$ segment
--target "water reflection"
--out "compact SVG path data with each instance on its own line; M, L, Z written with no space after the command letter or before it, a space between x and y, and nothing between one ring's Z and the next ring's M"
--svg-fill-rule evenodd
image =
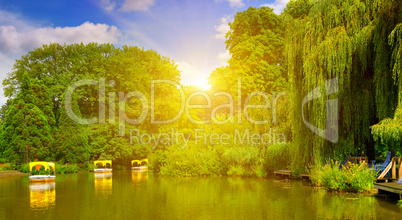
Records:
M95 177L95 192L96 194L111 195L112 193L112 173L94 173Z
M0 219L129 219L134 217L138 219L377 219L401 219L402 209L398 208L393 200L350 193L327 193L323 188L308 187L303 181L282 181L265 178L265 179L233 177L200 177L186 178L161 176L150 173L134 173L130 171L117 171L112 174L92 173L68 174L59 175L57 182L57 203L55 203L55 183L37 184L29 184L27 177L15 178L0 178Z
M55 206L56 195L55 184L54 182L50 183L32 183L29 185L30 195L30 205L31 209L35 210L40 209L47 209L52 207Z
M132 171L132 181L135 183L147 182L148 180L148 172L136 171Z
M378 203L374 197L365 196L360 194L351 194L333 193L333 194L325 192L324 189L316 192L313 198L315 204L316 210L316 216L323 219L376 219L376 207L378 207Z

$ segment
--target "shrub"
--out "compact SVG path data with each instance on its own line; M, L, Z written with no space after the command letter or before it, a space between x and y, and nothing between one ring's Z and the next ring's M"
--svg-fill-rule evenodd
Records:
M29 173L29 164L27 163L25 163L21 165L18 170L21 172L25 173Z
M149 156L149 167L148 165L149 170L155 173L159 173L161 168L166 162L166 154L164 150L163 150L158 149L154 151L154 153Z
M154 172L158 172L165 175L176 176L220 175L241 176L248 176L265 177L269 172L273 173L274 170L286 168L290 162L290 155L286 144L277 144L266 147L254 146L230 146L224 145L202 146L191 144L186 148L181 150L180 146L172 146L163 150L156 150L150 157L150 169Z
M3 164L7 162L7 159L5 158L0 158L0 164Z
M269 174L274 174L272 173L276 170L286 169L289 167L291 160L289 149L289 145L286 143L280 143L272 145L271 145L267 147L266 152L265 161L266 159L266 169Z
M113 169L118 170L124 170L127 168L121 165L117 164L118 165L114 165L113 168Z
M236 176L247 176L248 174L248 173L242 165L238 164L236 165L229 165L229 170L227 171L227 175Z
M247 147L233 147L225 150L222 156L225 166L228 167L226 174L234 176L256 176L261 177L266 176L266 172L264 168L264 155L263 150L257 147L253 146L249 146Z
M349 163L348 166L342 166L342 169L339 168L340 164L332 161L322 166L318 163L313 165L310 170L310 178L313 183L319 186L323 186L325 188L330 191L348 191L359 192L368 191L372 190L374 186L374 182L376 178L376 172L364 165L354 164Z
M165 175L176 176L188 176L211 175L217 175L223 173L223 166L217 153L214 149L210 148L198 148L193 145L183 149L177 146L173 146L168 149L164 152L165 158L163 163L160 168L160 173Z
M15 165L8 163L4 163L6 164L0 164L0 171L3 170L14 170L15 169Z
M88 171L93 171L95 168L94 164L89 162L85 162L84 164L86 164L84 168L83 169L83 170Z
M56 164L56 173L61 174L71 173L75 173L79 171L80 169L78 164L63 164L65 165L60 164Z

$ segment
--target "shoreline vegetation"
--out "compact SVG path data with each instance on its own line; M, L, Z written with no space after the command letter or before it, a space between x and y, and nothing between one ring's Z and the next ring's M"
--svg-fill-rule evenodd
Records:
M291 170L294 177L309 171L314 184L325 187L329 191L343 191L360 192L372 190L376 174L365 167L360 170L356 164L340 170L337 161L344 161L350 156L367 156L369 163L390 151L394 157L402 155L402 0L317 0L291 0L279 16L270 7L250 8L235 15L226 35L226 48L231 56L226 65L215 69L207 79L211 87L207 92L195 86L181 85L181 73L175 61L152 50L126 45L117 48L112 44L100 44L96 43L63 45L53 43L36 48L15 61L13 69L3 82L4 95L9 99L0 111L0 164L10 163L0 169L16 169L28 173L27 161L55 161L58 174L93 171L92 161L105 159L112 160L114 167L122 169L134 158L149 158L149 170L158 174L173 176L218 176L265 177L280 169ZM197 139L199 130L206 134Z
M375 179L378 174L368 167L350 163L346 166L342 165L335 161L331 161L324 164L314 164L309 167L310 180L314 186L324 188L330 192L352 192L361 193L366 192L370 193L373 192ZM271 161L270 164L274 169L266 169L267 162L260 164L253 163L252 160L239 163L235 162L238 158L233 155L226 155L228 163L225 163L214 161L216 170L210 170L202 165L193 163L185 164L185 160L180 164L175 163L174 166L166 162L158 173L153 170L158 161L150 161L150 171L158 174L179 177L225 176L240 177L244 177L265 178L269 176L273 176L273 171L279 169L285 169L282 167L273 165L280 161ZM93 172L94 166L89 162L84 164L56 164L56 173L61 174L88 172ZM0 166L7 169L0 170L0 176L27 175L29 168L28 164L22 164L19 168L14 165L7 164ZM288 154L281 152L281 153L276 152L276 157L287 161ZM114 165L113 170L129 170L128 166ZM301 180L300 176L294 176L292 177ZM207 158L213 155L206 155ZM190 158L194 156L190 154ZM17 170L12 170L17 168Z

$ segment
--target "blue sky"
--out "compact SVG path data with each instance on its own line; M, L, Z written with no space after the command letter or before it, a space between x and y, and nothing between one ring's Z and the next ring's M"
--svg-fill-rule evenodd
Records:
M227 23L231 21L236 12L245 10L250 7L271 6L278 15L283 10L288 0L201 0L197 1L167 0L84 0L80 1L68 0L47 1L43 0L0 0L0 80L2 81L11 70L14 61L36 47L53 42L70 44L84 42L112 43L118 46L129 45L153 49L163 56L167 56L174 60L182 72L182 83L188 85L198 85L202 87L207 87L207 76L216 68L225 65L230 56L226 50L224 34L228 31ZM0 90L0 105L4 104L6 99Z

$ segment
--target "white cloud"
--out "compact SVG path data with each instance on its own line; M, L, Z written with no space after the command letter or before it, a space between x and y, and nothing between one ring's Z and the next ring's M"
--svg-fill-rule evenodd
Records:
M196 64L192 64L185 61L180 61L182 62L176 62L180 71L182 71L181 74L182 84L187 85L195 85L200 87L204 89L208 89L211 87L209 86L207 78L209 73L207 73L201 70Z
M227 49L225 53L219 53L217 57L218 62L223 66L224 66L228 65L227 61L231 58L231 55L230 55L228 50Z
M154 5L154 0L126 0L124 4L123 5L120 10L125 11L147 11L149 8L150 7Z
M31 23L30 22L23 19L22 19L20 15L15 13L11 13L0 9L0 25L11 25L16 27L20 29L24 29L30 27L35 25Z
M273 12L279 15L284 9L289 1L290 0L275 0L275 2L271 4L265 4L261 6L266 6L274 9Z
M81 25L74 27L55 27L27 28L20 29L12 25L4 25L0 26L0 53L21 54L40 46L43 44L53 43L65 43L69 44L76 43L88 43L92 42L103 43L116 43L121 35L120 31L114 26L110 26L106 24L95 24L88 22L86 22Z
M234 8L232 7L239 8L243 7L246 5L243 2L243 0L215 0L215 2L220 2L224 1L229 2L230 6L230 7Z
M109 0L101 0L101 3L106 11L112 11L114 8L115 10L116 2L112 2Z
M221 39L225 40L226 39L225 37L226 33L230 30L230 28L228 24L230 22L233 20L232 16L226 16L222 18L221 17L220 23L217 27L215 24L215 29L218 33L212 37L216 38L214 39Z
M148 11L150 7L154 5L155 4L154 0L124 0L123 4L117 9L124 12L139 11ZM112 0L101 0L101 4L103 8L107 11L111 11L115 9L116 9L116 1Z
M7 99L3 94L3 87L1 83L5 78L7 73L11 72L12 69L14 64L15 59L5 54L1 53L0 54L0 94L0 106L2 106L7 100Z

